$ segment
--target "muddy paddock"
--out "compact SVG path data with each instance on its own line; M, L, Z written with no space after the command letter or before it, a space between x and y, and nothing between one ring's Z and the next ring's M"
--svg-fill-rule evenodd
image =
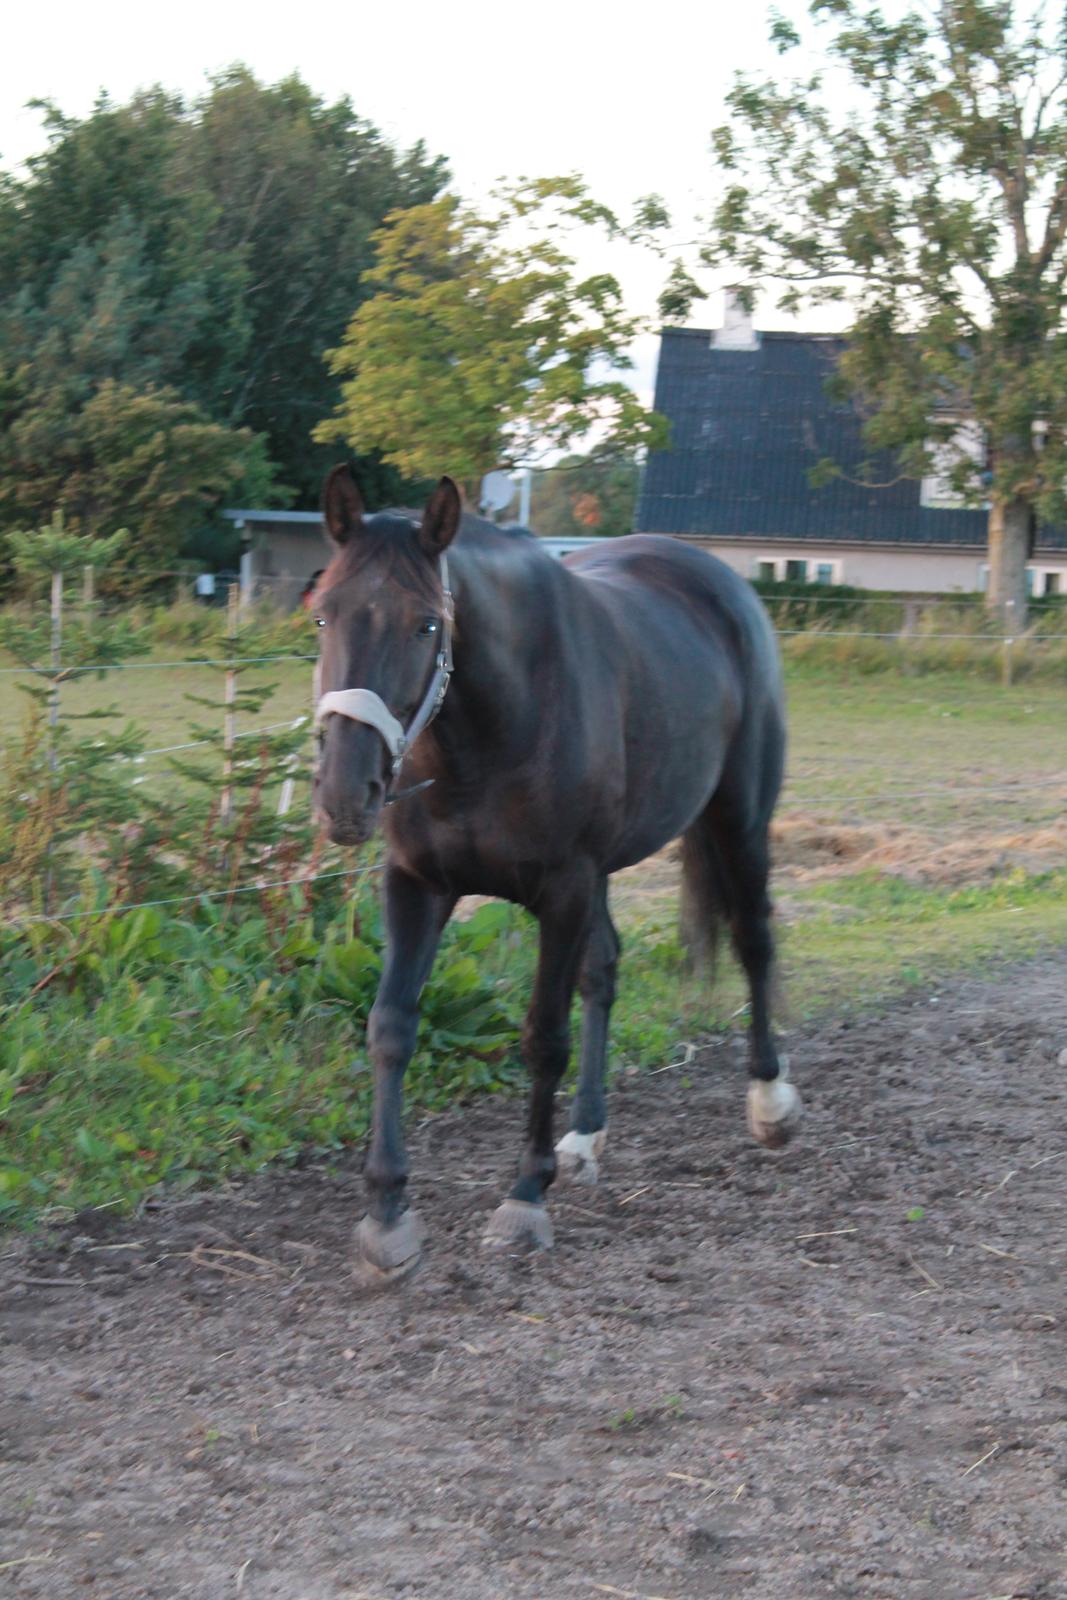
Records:
M177 1199L120 1226L92 1213L43 1244L8 1238L0 1261L1 1585L18 1600L358 1600L571 1600L609 1597L978 1600L1067 1597L1067 1072L1067 984L1062 956L915 998L875 1017L796 1032L788 1045L809 1112L797 1145L777 1156L753 1146L744 1131L742 1061L734 1040L710 1048L695 1063L617 1084L601 1187L556 1191L556 1251L524 1260L483 1254L478 1235L509 1180L519 1133L519 1106L496 1100L425 1123L412 1138L413 1195L432 1237L422 1274L392 1295L367 1297L345 1267L349 1233L361 1207L356 1166L265 1175L237 1191Z

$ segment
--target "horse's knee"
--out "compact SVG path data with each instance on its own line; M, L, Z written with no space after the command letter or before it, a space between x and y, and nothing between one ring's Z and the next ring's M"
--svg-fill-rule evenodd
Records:
M617 982L617 963L613 960L611 963L583 973L578 987L583 1000L586 1004L594 1004L610 1009L615 1002Z
M561 1077L566 1070L571 1050L571 1036L569 1023L547 1027L534 1021L528 1021L524 1028L522 1039L523 1057L530 1072L537 1077L546 1076Z
M404 1066L414 1049L418 1026L418 1013L416 1009L387 1004L374 1003L368 1019L367 1032L368 1049L375 1063L388 1066Z
M610 1011L616 996L617 971L621 948L619 939L613 925L609 925L602 933L598 934L587 953L579 975L578 988L584 1003L602 1006Z

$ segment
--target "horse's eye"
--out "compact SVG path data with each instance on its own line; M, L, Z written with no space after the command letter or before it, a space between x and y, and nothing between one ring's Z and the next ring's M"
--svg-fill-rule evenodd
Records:
M326 626L326 619L320 616L315 618L316 626L321 629Z
M424 620L418 631L420 637L429 637L434 635L438 630L438 622L436 618L429 617Z

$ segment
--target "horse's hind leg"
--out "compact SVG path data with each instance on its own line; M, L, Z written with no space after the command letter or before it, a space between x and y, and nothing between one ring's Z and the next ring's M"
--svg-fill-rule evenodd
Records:
M597 1182L598 1164L606 1139L606 1114L605 1081L609 1016L615 997L617 964L621 945L608 908L606 878L599 887L594 923L590 930L578 982L583 1001L582 1035L578 1083L571 1110L570 1131L555 1145L560 1173L586 1183Z
M802 1109L798 1091L789 1083L779 1061L771 1029L774 948L768 887L769 863L768 823L759 819L737 824L713 804L697 825L710 874L718 885L719 910L728 918L734 948L748 980L751 1015L749 1072L751 1080L747 1103L748 1128L759 1142L774 1147L785 1144L793 1134Z

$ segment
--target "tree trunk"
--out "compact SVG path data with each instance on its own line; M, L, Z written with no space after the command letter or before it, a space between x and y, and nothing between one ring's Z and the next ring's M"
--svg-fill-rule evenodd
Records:
M990 609L999 613L1014 632L1025 626L1027 606L1026 567L1030 552L1031 524L1031 509L1028 501L1017 497L1008 499L994 498L989 515L989 580L987 592L987 603Z

